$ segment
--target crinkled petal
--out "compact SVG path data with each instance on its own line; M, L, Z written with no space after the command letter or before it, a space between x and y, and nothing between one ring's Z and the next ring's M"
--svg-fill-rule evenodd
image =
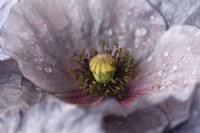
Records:
M67 133L65 132L74 133L103 133L103 131L101 127L101 115L97 114L87 113L89 112L80 108L75 105L68 105L61 102L48 102L50 103L37 105L31 108L30 110L26 111L18 111L14 113L11 113L7 115L1 115L1 124L0 128L8 131L10 133L16 133L16 131L22 133Z
M0 113L11 111L13 111L17 109L25 110L29 108L31 106L37 103L43 103L50 99L55 99L53 96L43 91L41 91L41 89L35 86L23 77L19 70L18 65L16 61L12 59L11 59L4 61L0 62Z
M52 92L65 92L73 89L73 81L68 72L69 67L74 67L73 62L74 60L68 55L75 50L79 50L83 48L93 47L91 46L97 47L97 43L101 38L108 42L116 41L119 40L120 45L127 47L132 52L135 59L136 59L136 63L147 56L153 51L156 38L162 34L165 29L164 21L160 15L143 0L138 1L130 0L123 1L119 0L115 1L97 0L84 1L76 0L66 0L68 1L60 0L56 1L52 0L22 0L14 7L3 29L3 41L2 48L6 53L17 60L24 75L34 83L45 90Z
M129 96L133 95L121 102L127 107L125 108L123 107L115 101L109 100L103 104L98 107L92 108L93 111L103 112L108 115L108 114L125 115L130 114L133 110L137 110L139 108L145 108L152 105L157 104L167 117L170 124L166 127L172 128L183 122L189 118L190 114L190 109L192 101L193 94L196 87L198 86L200 77L199 76L199 69L200 61L199 50L200 36L200 31L198 28L190 26L175 26L168 30L159 40L156 46L155 50L149 58L145 60L138 65L136 69L136 75L132 82L130 86ZM138 93L143 91L143 96L137 97Z

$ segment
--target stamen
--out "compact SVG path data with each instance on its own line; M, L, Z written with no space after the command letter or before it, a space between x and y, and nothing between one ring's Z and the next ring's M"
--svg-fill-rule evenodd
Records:
M97 51L97 50L93 48L88 50L90 52L86 52L85 48L79 53L75 53L74 55L77 59L78 68L73 68L71 72L75 75L76 79L75 85L79 88L84 90L88 93L86 94L91 94L95 96L103 96L104 98L109 97L114 97L118 99L122 99L125 92L128 91L128 83L132 80L134 73L133 67L134 67L133 61L133 57L129 54L129 51L119 47L118 43L114 43L115 48L111 49L109 49L108 45L105 41L101 41L100 44L102 47L102 51Z

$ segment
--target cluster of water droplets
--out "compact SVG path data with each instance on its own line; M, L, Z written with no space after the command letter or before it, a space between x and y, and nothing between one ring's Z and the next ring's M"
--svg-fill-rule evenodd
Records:
M41 71L43 71L48 74L52 73L53 71L51 67L45 67L43 68L42 66L38 65L36 66L36 70Z
M50 67L43 67L40 65L36 65L36 70L40 71L44 71L44 72L49 74L52 73L52 68ZM44 62L44 56L39 54L35 55L35 56L34 60L36 64L40 64Z

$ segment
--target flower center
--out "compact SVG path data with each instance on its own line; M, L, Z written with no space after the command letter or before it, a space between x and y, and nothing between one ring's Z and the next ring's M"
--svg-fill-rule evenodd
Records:
M74 53L74 55L77 59L77 68L75 68L71 69L71 72L75 75L76 79L75 85L79 88L84 90L88 93L86 94L91 94L97 96L103 96L104 98L109 97L114 97L118 99L123 99L123 95L127 90L128 92L128 84L131 80L133 78L134 72L134 65L132 56L129 53L129 51L122 48L119 48L117 43L115 44L113 48L110 49L108 45L103 41L99 43L102 47L102 51L98 51L94 48L90 49L85 49L80 52Z
M113 59L111 55L105 54L98 54L98 55L94 57L91 59L89 64L91 72L92 72L95 79L98 83L107 83L113 78L115 70L116 70L116 63L115 59Z

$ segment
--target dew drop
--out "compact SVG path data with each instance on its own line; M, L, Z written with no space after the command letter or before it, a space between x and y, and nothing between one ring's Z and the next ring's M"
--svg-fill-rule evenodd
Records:
M172 84L173 82L170 80L166 82L167 87L168 86Z
M36 69L40 71L42 71L44 69L40 66L36 66Z
M37 57L33 60L36 62L43 62L44 60L43 55L34 55Z
M135 44L135 47L136 49L139 48L139 45Z
M164 64L163 63L163 67L166 67L168 65Z
M178 69L178 65L173 65L172 67L173 71L176 71Z
M140 27L136 29L135 32L135 36L140 37L142 37L146 35L148 31L147 28L143 27Z
M122 27L120 28L125 28L126 25L123 21L120 26Z
M169 55L168 51L167 53L166 51L164 54L165 57L168 57Z
M193 70L191 74L194 75L196 75L198 71L197 70Z
M190 51L191 49L191 47L189 47L185 50Z
M129 11L128 14L128 16L131 16L132 15L132 11Z
M183 58L182 56L182 61L184 61L188 58L184 56Z
M153 59L151 56L146 60L149 62L151 62Z
M161 86L160 85L159 90L163 90L165 87L166 86Z
M151 17L150 15L150 19L153 20L155 19L155 16L152 15Z
M106 32L106 33L108 36L112 36L113 34L113 30L112 29L108 29Z
M45 70L44 71L47 73L52 73L52 71L51 67L47 67L43 69Z
M165 70L161 70L158 72L158 76L162 76L164 71Z

